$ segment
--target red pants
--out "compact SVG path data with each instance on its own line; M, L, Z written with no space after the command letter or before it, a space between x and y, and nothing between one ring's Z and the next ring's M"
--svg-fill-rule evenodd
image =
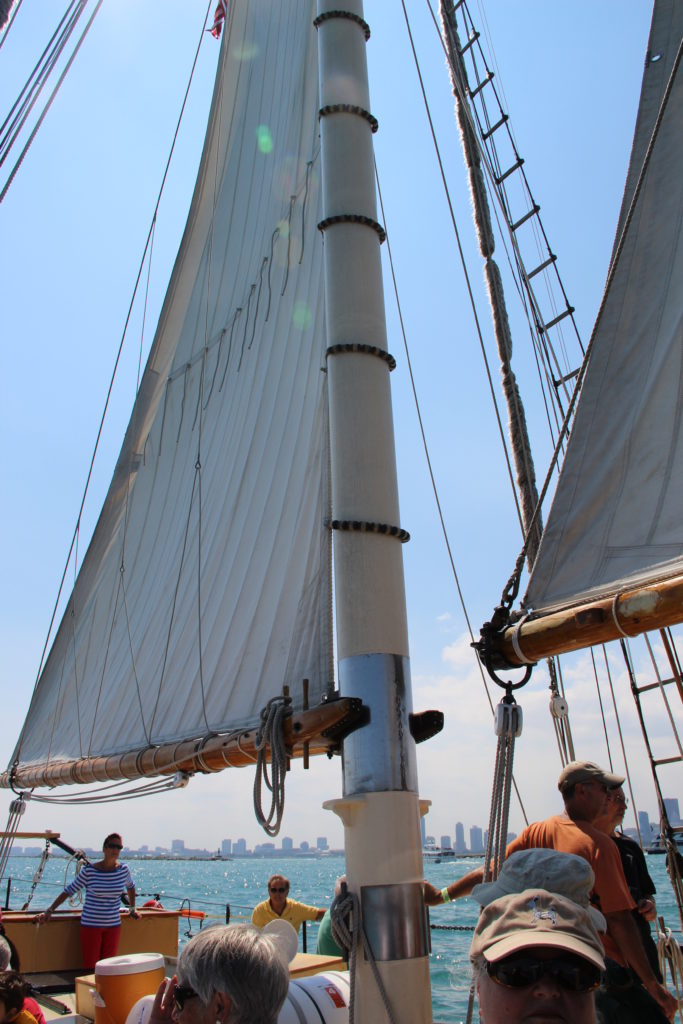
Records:
M92 927L80 925L80 937L82 952L82 962L83 968L90 971L94 969L96 962L101 959L115 956L117 952L121 927Z

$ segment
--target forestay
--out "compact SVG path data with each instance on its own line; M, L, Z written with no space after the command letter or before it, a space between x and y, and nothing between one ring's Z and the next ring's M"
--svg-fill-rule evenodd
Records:
M312 3L229 2L207 136L190 213L144 376L105 504L34 697L17 752L21 764L36 764L122 753L256 724L261 707L287 683L300 707L302 678L310 681L310 702L317 701L332 680L326 410L319 190L317 55Z
M563 469L524 602L526 608L544 610L615 593L628 586L683 573L683 268L681 233L683 214L683 177L680 172L683 138L683 80L678 53L683 33L683 5L667 0L656 5L644 75L640 106L619 227L625 234L594 330L593 348ZM646 155L661 108L662 114L653 147ZM627 213L633 202L632 217L627 223ZM667 94L667 84L673 75L672 88Z

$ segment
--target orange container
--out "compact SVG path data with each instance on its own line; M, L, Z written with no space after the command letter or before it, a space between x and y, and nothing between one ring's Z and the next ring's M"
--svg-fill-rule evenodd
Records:
M155 994L165 975L163 955L156 953L138 953L104 959L97 962L95 969L95 1024L125 1024L128 1014L135 1003L143 996Z

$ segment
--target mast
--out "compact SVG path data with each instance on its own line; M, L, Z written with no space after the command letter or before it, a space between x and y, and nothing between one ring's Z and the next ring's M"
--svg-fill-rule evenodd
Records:
M422 889L422 869L415 747L408 720L412 709L401 541L408 537L400 527L389 372L380 254L384 233L377 220L370 106L365 45L369 34L360 0L348 0L341 11L338 0L318 0L323 212L328 378L329 387L335 587L340 694L360 697L369 709L369 723L345 740L343 748L343 799L326 803L344 822L347 876L350 891L358 898L362 921L397 1023L431 1022L429 981L428 940ZM369 963L359 949L355 979L358 1020L368 1023L386 1019L386 1011Z

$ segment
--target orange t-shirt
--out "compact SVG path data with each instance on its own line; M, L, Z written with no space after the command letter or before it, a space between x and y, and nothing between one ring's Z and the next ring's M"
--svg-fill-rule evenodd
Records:
M591 894L591 903L604 914L635 909L635 903L629 892L618 850L608 835L599 831L587 822L576 822L563 815L558 815L541 822L531 824L514 840L507 846L506 857L517 851L535 848L549 848L583 857L591 866L595 877L594 888ZM601 935L606 955L620 963L624 962L615 943L606 935Z

